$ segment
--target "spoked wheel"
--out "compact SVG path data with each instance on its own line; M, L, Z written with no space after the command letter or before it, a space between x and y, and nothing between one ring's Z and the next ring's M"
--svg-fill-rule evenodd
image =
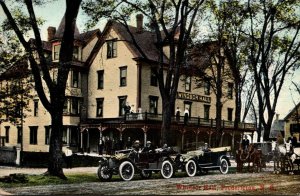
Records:
M162 163L161 174L163 177L163 178L167 179L172 177L173 173L173 166L169 160L166 160Z
M140 175L143 179L147 179L151 178L152 174L152 171L148 171L142 170L140 174Z
M123 164L122 162L119 168L119 174L121 178L125 181L129 181L133 178L135 170L134 171L134 167L132 163L128 161L124 161Z
M197 168L196 164L194 160L189 160L186 164L185 166L186 172L189 177L191 177L195 176L197 172Z
M227 174L229 169L228 165L228 161L225 159L221 159L220 166L220 172L223 174Z
M105 181L110 180L112 176L112 172L109 170L108 165L100 165L97 172L98 178L103 181Z

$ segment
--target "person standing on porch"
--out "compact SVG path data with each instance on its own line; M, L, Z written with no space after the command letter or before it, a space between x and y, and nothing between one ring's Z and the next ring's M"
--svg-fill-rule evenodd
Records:
M187 107L184 112L184 125L187 125L189 116L189 111Z
M64 155L63 153L65 159L66 167L67 168L71 169L72 167L72 155L73 153L71 149L67 147L66 147L64 151Z
M176 121L179 122L180 120L180 111L179 107L177 107L176 112L175 116L176 114Z
M100 139L99 140L99 155L102 155L103 154L104 142L102 138Z
M130 137L129 136L126 144L126 148L129 149L132 147L132 142Z

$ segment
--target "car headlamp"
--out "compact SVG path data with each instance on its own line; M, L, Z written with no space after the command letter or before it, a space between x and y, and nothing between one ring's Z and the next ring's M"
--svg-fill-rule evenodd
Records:
M179 162L183 162L184 160L183 156L180 156L179 160L181 161Z

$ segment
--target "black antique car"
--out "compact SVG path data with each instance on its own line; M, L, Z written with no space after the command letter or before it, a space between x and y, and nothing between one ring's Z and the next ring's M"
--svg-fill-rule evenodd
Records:
M230 151L230 146L226 147L212 148L205 148L193 151L190 151L185 154L181 154L178 158L177 156L176 160L178 168L181 168L186 171L187 175L191 177L196 175L198 172L207 173L209 169L210 170L218 170L223 174L229 173L228 172L229 166L231 166L229 159L226 154Z
M132 179L135 174L139 173L142 178L150 178L153 171L160 172L163 178L171 178L175 170L174 167L174 159L177 153L171 148L170 147L166 148L160 148L146 151L142 150L138 151L134 149L131 149L118 151L112 156L107 156L101 158L97 174L98 174L99 179L105 181L110 180L113 174L119 174L123 180L128 181Z

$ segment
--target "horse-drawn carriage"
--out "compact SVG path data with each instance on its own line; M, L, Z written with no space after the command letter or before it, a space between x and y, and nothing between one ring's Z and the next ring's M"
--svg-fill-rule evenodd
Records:
M272 161L274 162L274 172L276 173L285 172L289 172L290 174L294 174L295 169L294 168L294 164L297 164L298 170L299 172L300 158L300 147L293 147L292 148L291 143L287 143L279 144L274 141L272 143L272 150L269 155L272 157Z
M244 165L248 164L247 169L249 171L251 171L260 172L265 163L264 162L264 157L262 149L252 143L248 145L250 146L243 147L240 143L239 149L237 150L236 151L236 158L237 168L237 172L242 172L243 170Z
M292 148L291 144L287 143L279 144L274 141L272 142L254 143L249 145L249 147L245 149L240 144L240 148L236 152L237 171L242 173L244 165L248 165L247 167L248 171L257 171L255 172L261 171L263 167L266 167L266 163L273 162L274 170L275 173L284 172L294 173L294 164L297 164L299 171L300 159L300 148Z

